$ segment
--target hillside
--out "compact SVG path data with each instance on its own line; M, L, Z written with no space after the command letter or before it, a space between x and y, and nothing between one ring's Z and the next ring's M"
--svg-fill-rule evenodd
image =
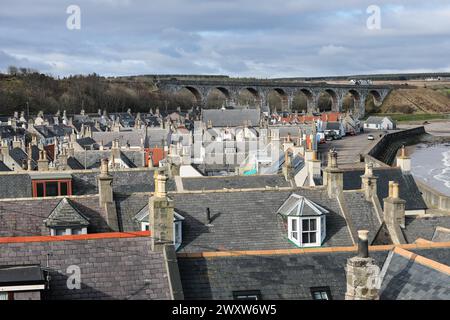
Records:
M429 88L413 88L411 89L397 89L392 91L385 100L379 111L381 113L404 113L408 114L413 113L446 113L450 112L450 94L444 90L441 90Z

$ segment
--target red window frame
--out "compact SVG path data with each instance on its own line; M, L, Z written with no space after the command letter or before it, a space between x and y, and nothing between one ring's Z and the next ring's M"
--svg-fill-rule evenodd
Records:
M38 197L37 190L37 185L41 183L43 184L43 192L44 196L42 197L47 197L46 194L46 183L53 182L57 182L58 184L58 196L61 196L61 184L63 183L67 183L67 196L71 196L72 194L72 180L70 179L54 179L52 180L33 180L32 183L32 187L33 197Z

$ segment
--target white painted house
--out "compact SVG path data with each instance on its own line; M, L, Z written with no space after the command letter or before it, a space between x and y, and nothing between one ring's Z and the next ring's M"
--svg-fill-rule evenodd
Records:
M370 116L364 123L364 128L366 129L387 130L392 130L396 128L396 123L392 118L387 116L383 117L379 116Z

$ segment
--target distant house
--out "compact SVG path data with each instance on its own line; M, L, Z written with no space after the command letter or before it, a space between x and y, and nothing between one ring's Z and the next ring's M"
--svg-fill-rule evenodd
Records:
M371 116L365 121L364 126L364 128L368 129L387 130L392 130L396 128L396 123L392 118L387 116L383 117L379 116Z
M342 122L338 121L336 122L325 122L322 127L325 134L328 134L333 133L340 136L344 136L346 133L345 128Z

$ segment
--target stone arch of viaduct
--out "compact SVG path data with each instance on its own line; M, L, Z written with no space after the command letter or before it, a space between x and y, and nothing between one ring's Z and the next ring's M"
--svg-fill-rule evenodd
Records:
M220 91L226 98L229 103L237 101L237 97L241 91L246 90L252 94L260 107L267 105L268 96L271 91L276 91L282 100L283 110L288 111L292 110L292 103L296 94L302 93L306 96L307 102L307 110L309 113L318 111L318 101L321 93L325 92L330 95L332 102L332 111L341 112L343 108L343 99L348 94L352 94L354 101L354 114L359 117L363 117L365 113L365 102L370 93L373 96L375 105L380 106L388 94L392 90L392 86L369 85L363 86L321 83L286 83L262 81L248 82L225 81L221 82L211 81L206 81L168 80L166 81L161 81L157 84L159 89L171 93L175 93L183 89L189 90L196 98L199 106L202 108L206 105L207 98L212 91L216 89Z

